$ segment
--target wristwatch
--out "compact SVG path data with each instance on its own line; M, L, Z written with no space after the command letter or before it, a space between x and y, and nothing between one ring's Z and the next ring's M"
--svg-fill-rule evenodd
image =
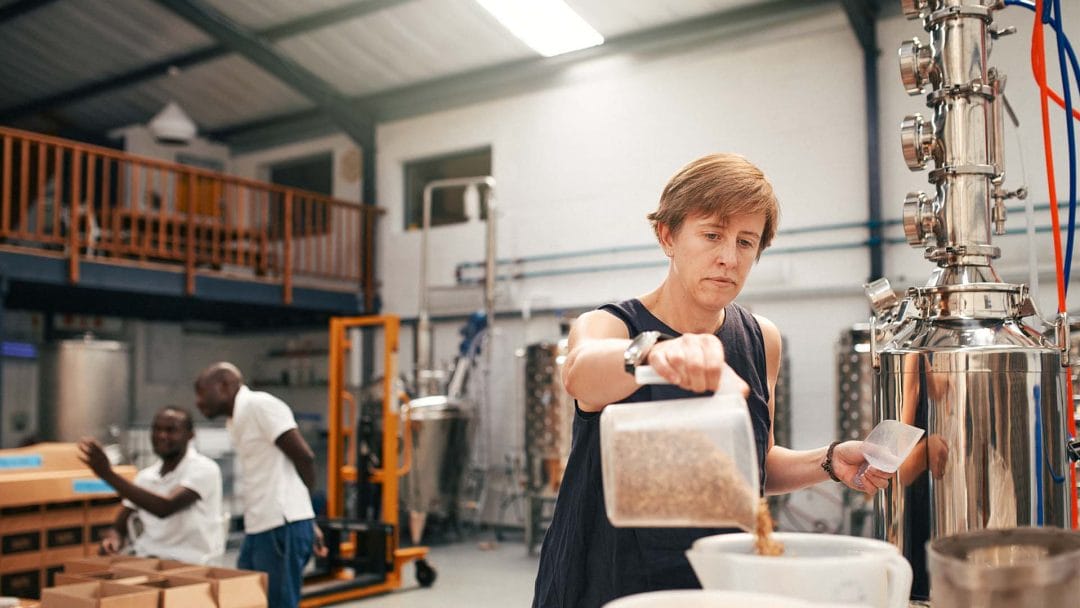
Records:
M624 368L627 373L633 375L637 367L644 364L651 349L662 336L661 332L655 331L644 331L634 337L624 353Z

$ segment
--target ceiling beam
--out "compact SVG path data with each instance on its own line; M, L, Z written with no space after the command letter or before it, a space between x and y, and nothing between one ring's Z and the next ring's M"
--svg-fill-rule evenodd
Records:
M118 74L86 83L46 97L0 109L0 123L9 123L36 113L91 97L125 88L230 54L232 50L224 44L217 44L173 56ZM344 5L315 13L294 20L257 31L254 35L269 41L280 40L398 6L415 0L355 0ZM42 4L56 0L24 0L18 3L0 8L0 19L11 7L23 4Z
M0 7L0 24L1 24L54 2L56 0L18 0Z
M539 57L514 61L439 78L385 92L352 98L351 102L377 122L401 119L539 89L563 80L576 64L620 54L664 53L758 30L765 25L793 20L836 8L837 0L771 0L689 19L675 23L611 38L601 45L550 58ZM290 141L288 134L295 128L291 141L315 133L324 134L333 131L333 124L308 112L294 112L255 122L229 126L213 131L211 136L228 144L236 151L252 150Z
M373 122L360 111L349 99L319 77L275 48L271 42L248 30L202 0L154 0L159 4L185 19L214 38L222 45L258 66L300 94L308 98L324 111L333 123L366 150L374 142Z
M840 0L852 28L863 49L876 48L876 23L878 12L878 6L875 0Z
M867 215L869 227L869 259L870 273L867 280L872 281L884 276L884 244L882 200L880 142L881 137L878 62L879 52L876 27L880 12L878 0L840 0L863 55L865 122L867 138L866 156L867 160Z

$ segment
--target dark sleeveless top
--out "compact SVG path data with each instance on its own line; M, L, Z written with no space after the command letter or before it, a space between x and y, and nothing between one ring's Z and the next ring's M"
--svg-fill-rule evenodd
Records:
M550 525L543 542L533 601L533 608L597 608L615 598L636 593L665 589L696 588L700 585L685 556L685 551L699 538L733 530L697 528L614 528L607 519L602 490L599 412L587 412L577 409L573 430L572 447ZM726 306L724 323L717 333L723 344L727 362L750 387L750 394L747 400L757 447L761 489L765 482L765 461L770 425L765 348L760 326L750 313L736 303ZM625 322L631 338L644 331L653 330L675 336L680 335L651 314L640 301L635 299L600 307ZM639 388L622 402L637 402L702 396L672 385L647 385Z

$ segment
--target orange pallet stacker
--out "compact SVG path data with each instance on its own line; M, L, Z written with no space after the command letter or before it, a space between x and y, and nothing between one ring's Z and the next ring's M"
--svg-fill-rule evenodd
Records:
M408 472L411 459L410 432L404 432L403 466L398 466L399 452L400 395L395 387L400 319L391 315L335 317L330 320L327 464L327 517L319 521L326 537L329 556L318 561L316 574L305 579L301 608L312 608L387 592L400 588L403 582L402 570L406 563L416 560L416 576L422 586L430 586L435 580L435 571L426 561L428 547L401 547L398 508L400 478ZM356 400L347 389L344 377L348 351L361 348L348 339L350 328L381 328L384 334L384 353L381 457L378 468L359 470L356 464L357 444L357 421ZM377 521L351 520L345 518L345 485L358 483L361 475L367 475L367 481L381 487L381 514Z

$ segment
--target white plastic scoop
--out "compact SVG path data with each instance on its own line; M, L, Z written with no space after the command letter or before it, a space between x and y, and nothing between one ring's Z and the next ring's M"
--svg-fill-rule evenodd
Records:
M868 463L882 472L894 473L908 456L918 443L925 430L894 420L883 420L875 427L863 441L863 453Z

